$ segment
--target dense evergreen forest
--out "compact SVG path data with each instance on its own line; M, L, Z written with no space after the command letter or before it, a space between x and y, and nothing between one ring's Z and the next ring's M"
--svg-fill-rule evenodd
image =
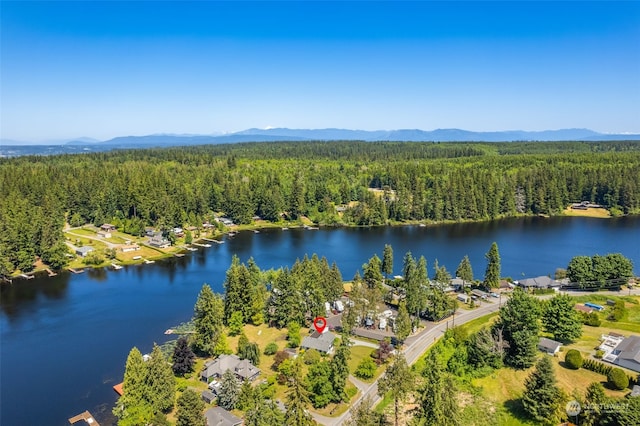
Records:
M31 156L0 160L0 274L8 274L16 269L28 271L37 257L56 268L64 265L66 249L62 229L65 220L72 224L117 222L125 232L139 235L148 224L163 229L187 224L198 226L214 212L223 212L237 223L249 223L256 214L268 221L295 220L303 214L320 225L381 225L415 220L440 221L482 220L527 214L559 214L571 202L586 200L603 205L616 214L640 213L640 142L480 143L330 142L283 142L201 146L160 149L114 151L103 153L41 157Z

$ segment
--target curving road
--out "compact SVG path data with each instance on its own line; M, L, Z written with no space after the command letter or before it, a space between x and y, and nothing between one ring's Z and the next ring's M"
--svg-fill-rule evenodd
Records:
M419 333L407 339L405 347L403 351L408 364L410 365L416 362L420 356L442 336L449 326L460 325L499 310L500 304L496 301L491 303L483 303L476 309L469 311L458 311L453 319L437 324L429 323L429 325ZM374 383L369 384L359 381L355 384L362 392L360 396L349 407L357 406L365 398L369 396L373 402L373 407L382 399L378 395L377 390L378 378ZM349 410L338 417L333 418L324 416L311 412L315 421L322 425L329 426L339 426L346 422L350 417L352 411ZM621 296L630 295L640 295L640 289L637 288L630 291L615 291L599 292L596 294L605 295L617 295ZM585 292L573 291L567 293L573 296L592 294L591 292ZM553 294L538 297L542 299L552 298Z

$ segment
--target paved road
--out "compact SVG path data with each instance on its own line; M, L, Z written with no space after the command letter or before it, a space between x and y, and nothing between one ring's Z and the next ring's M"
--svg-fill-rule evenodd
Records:
M460 325L499 310L500 304L496 301L491 303L483 303L477 309L469 311L458 311L453 319L437 324L428 323L430 324L419 333L406 340L406 345L403 351L409 365L415 363L422 354L442 336L449 326ZM374 407L381 399L377 393L377 386L378 380L371 384L367 384L363 382L357 383L357 386L362 392L359 398L349 405L352 407L357 406L365 397L370 397ZM338 426L343 424L350 418L351 412L349 410L340 416L335 418L323 416L315 413L311 413L313 417L319 424L327 426ZM630 295L640 295L640 287L630 291L616 291L598 292L599 295L617 295L621 296ZM586 292L570 291L569 294L573 296L587 295L594 293ZM552 298L553 294L538 297L542 299ZM369 387L363 390L365 386Z

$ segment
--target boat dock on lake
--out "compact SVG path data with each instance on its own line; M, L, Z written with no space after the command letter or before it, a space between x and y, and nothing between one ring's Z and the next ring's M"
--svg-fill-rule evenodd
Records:
M57 275L57 273L56 273L51 270L47 268L48 269L45 269L49 277L52 277Z
M32 275L22 274L18 275L21 277L29 280L34 278L34 276Z
M211 244L205 244L197 243L193 243L193 245L201 247L211 247Z
M82 269L78 270L73 268L68 268L69 271L75 274L79 274L84 272L84 270Z
M116 263L112 263L111 265L115 270L119 270L123 268L123 266L115 264Z
M99 424L94 418L88 411L86 411L82 413L71 418L69 418L69 423L73 425L74 424L78 422L83 421L90 425L95 426L99 426Z
M218 240L207 238L201 238L202 240L219 244L223 244L224 242L225 241Z

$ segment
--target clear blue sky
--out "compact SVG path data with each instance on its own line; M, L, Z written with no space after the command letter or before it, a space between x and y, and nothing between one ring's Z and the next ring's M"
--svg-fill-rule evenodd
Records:
M85 136L104 139L122 135L231 132L253 127L384 129L415 128L460 128L479 131L522 129L531 130L583 127L602 132L640 132L640 2L387 2L88 2L1 2L1 137L34 141Z

